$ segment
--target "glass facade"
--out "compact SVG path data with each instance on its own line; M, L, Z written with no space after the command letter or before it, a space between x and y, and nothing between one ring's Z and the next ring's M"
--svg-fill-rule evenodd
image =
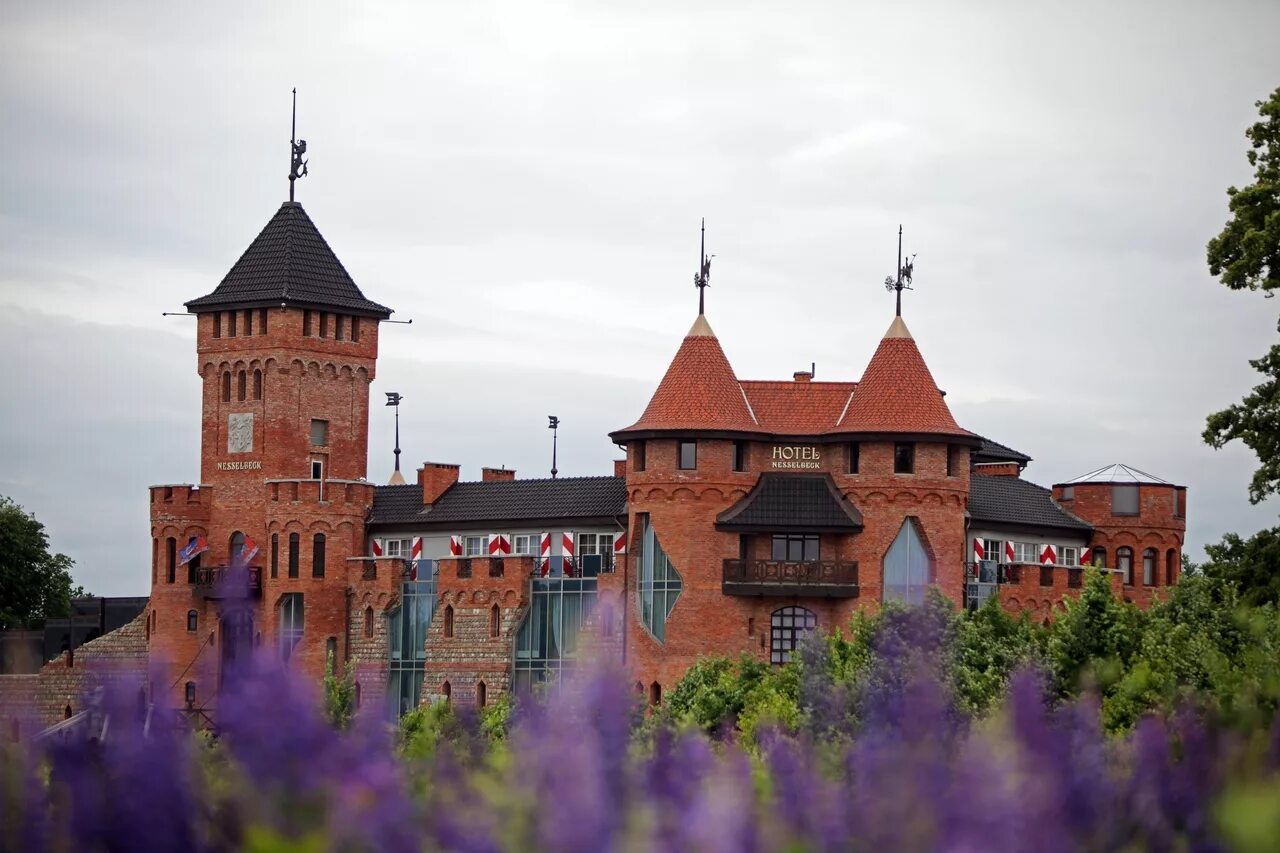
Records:
M572 665L578 656L580 631L595 606L597 598L597 581L595 577L569 577L564 574L563 557L550 557L550 566L547 576L532 578L529 609L517 633L514 668L514 689L518 692L529 691L534 685L555 680L561 670Z
M932 579L932 572L928 555L912 520L907 518L884 559L884 580L883 597L885 601L894 600L910 604L921 604L924 600L925 589Z
M425 646L427 631L433 617L436 600L436 569L431 560L417 561L417 577L426 579L402 583L401 605L391 616L389 630L390 663L388 686L389 700L397 715L402 715L417 706L424 678Z
M682 590L682 578L661 547L646 514L643 518L642 525L639 594L642 623L658 641L665 642L667 618Z

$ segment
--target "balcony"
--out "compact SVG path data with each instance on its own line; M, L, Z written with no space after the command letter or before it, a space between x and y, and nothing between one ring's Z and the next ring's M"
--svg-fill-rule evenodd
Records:
M215 567L198 567L195 572L195 586L197 594L205 598L214 600L245 597L261 598L262 592L262 571L260 567L239 567L217 566Z
M722 592L727 595L756 596L795 596L833 598L855 598L859 595L858 578L858 563L854 561L786 561L726 559L723 563Z

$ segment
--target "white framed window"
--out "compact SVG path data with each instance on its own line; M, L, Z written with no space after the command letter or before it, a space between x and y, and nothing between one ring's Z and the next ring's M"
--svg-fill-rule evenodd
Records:
M1039 564L1039 558L1038 549L1036 543L1020 542L1013 542L1014 554L1014 559L1016 563L1025 564Z
M466 536L464 539L464 556L469 557L476 557L483 556L486 552L487 536Z
M512 537L513 551L513 555L536 556L540 553L540 535L535 533L529 534L517 534Z
M323 461L319 459L312 459L310 464L311 466L311 480L319 480L323 479Z
M1004 561L1003 541L999 540L989 539L984 539L983 544L986 560L999 563Z
M1068 567L1075 567L1079 565L1079 548L1075 546L1061 546L1058 550L1058 558L1057 565Z
M578 533L578 554L583 555L599 554L604 555L611 555L613 551L613 535L609 533Z
M411 552L411 543L409 539L389 539L384 541L384 555L388 557L407 557Z

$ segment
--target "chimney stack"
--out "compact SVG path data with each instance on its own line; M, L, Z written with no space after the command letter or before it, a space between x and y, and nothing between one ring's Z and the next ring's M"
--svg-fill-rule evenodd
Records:
M618 478L625 478L627 471L627 460L625 459L614 460L613 466L614 470L614 476Z
M1010 461L1008 462L984 463L975 464L973 468L973 473L977 475L989 476L1016 477L1020 476L1021 470L1017 462Z
M482 468L482 482L507 482L514 481L516 472L512 470L505 469L505 467L499 468L487 468Z
M808 371L798 371L793 374L794 382L810 382L813 376L813 373Z
M454 464L425 462L418 470L418 483L422 488L424 505L430 505L437 501L451 486L458 482L461 466Z

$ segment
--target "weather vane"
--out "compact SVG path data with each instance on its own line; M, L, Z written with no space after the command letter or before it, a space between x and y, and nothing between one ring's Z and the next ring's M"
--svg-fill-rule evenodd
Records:
M296 180L308 174L307 161L302 158L307 150L307 142L296 138L296 86L293 90L293 105L291 139L291 168L289 176L289 201L294 202L294 184Z
M886 277L885 282L886 289L890 291L896 291L896 316L901 316L901 294L904 289L913 289L911 286L915 255L913 254L910 259L904 263L902 255L902 227L900 223L898 239L898 258L897 277Z
M695 273L694 280L695 285L699 290L699 315L704 314L705 302L704 298L705 288L709 286L711 259L714 255L708 257L705 251L705 218L703 218L701 232L701 243L699 272Z

